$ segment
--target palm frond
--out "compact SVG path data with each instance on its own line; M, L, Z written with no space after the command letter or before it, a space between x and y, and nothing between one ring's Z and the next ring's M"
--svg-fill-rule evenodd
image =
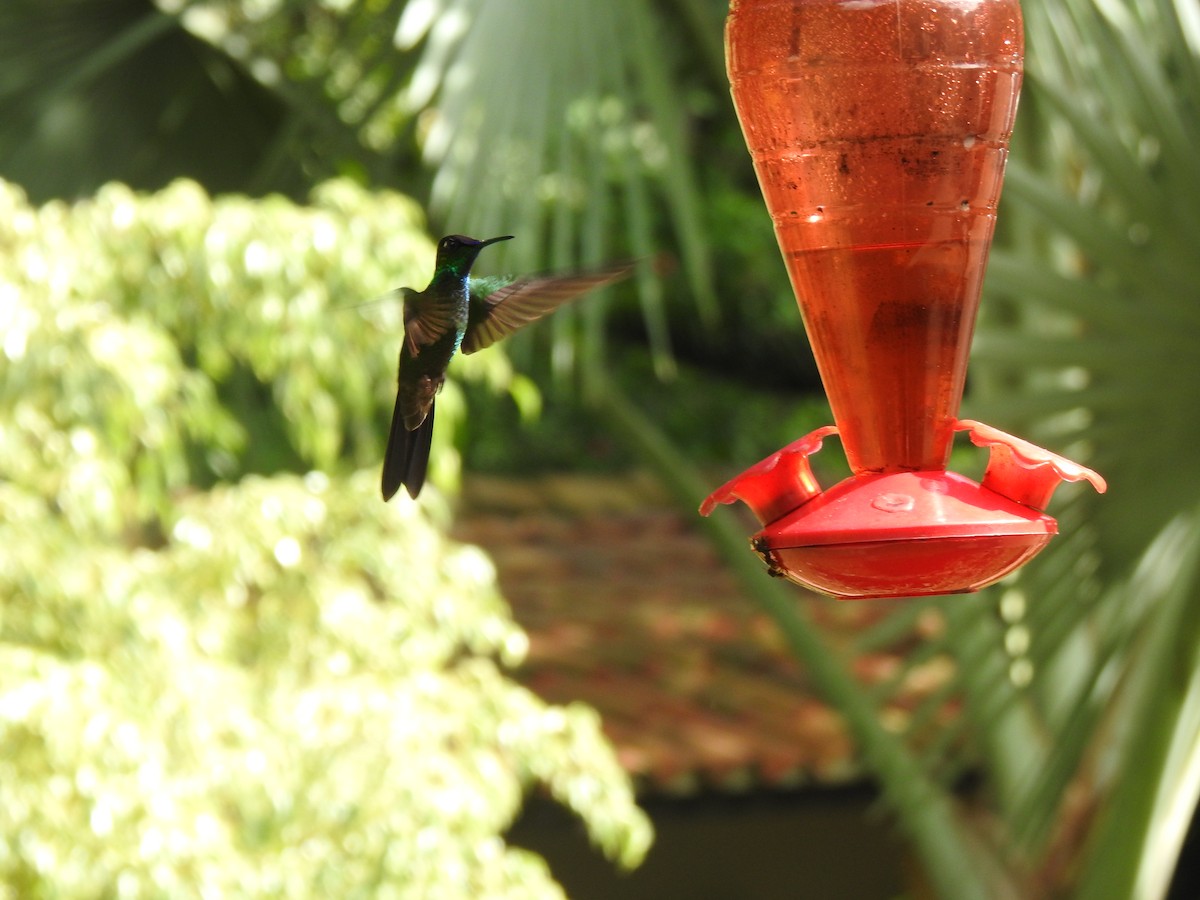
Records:
M276 126L277 115L270 102L217 53L186 34L176 18L146 3L105 0L62 0L53 4L10 3L0 9L0 56L4 70L0 85L0 173L22 184L34 199L80 196L116 179L141 187L157 187L182 174L204 178L218 188L229 189L251 163L257 146Z
M1110 702L1157 665L1142 649L1157 612L1144 582L1154 547L1200 499L1200 483L1191 464L1200 428L1188 411L1200 369L1194 347L1200 324L1198 297L1200 214L1188 198L1200 195L1200 164L1193 150L1200 138L1197 19L1172 0L1069 0L1027 6L1029 88L1035 114L1037 173L1018 160L1010 167L1004 213L1017 240L993 253L983 317L973 356L972 414L1086 458L1108 477L1112 492L1102 499L1071 492L1055 509L1064 533L1015 583L1026 601L1018 625L1025 633L1023 654L1032 678L1017 700L1042 737L1025 750L1025 775L1008 783L1003 801L1015 843L1037 856L1062 836L1065 790L1093 772L1100 735L1127 726L1132 709ZM1019 239L1023 232L1050 236L1039 248Z
M625 254L644 255L660 250L659 235L669 231L677 244L700 316L711 321L716 312L695 176L691 164L681 100L673 85L670 48L651 5L630 0L582 5L535 0L516 6L494 0L436 0L436 13L423 33L419 22L400 23L405 41L423 40L421 59L413 76L410 104L424 109L423 153L435 172L431 196L432 213L458 230L488 232L499 225L531 238L510 251L522 266L535 266L552 251L556 263L598 261L619 252L609 245L610 223L623 223ZM649 278L640 282L643 315L659 364L669 368L669 344L661 295Z

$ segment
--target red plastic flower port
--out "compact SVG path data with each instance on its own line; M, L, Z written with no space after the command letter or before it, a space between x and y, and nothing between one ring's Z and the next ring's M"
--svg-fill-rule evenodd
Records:
M720 503L747 502L764 527L750 539L771 573L841 599L902 597L975 591L998 580L1032 559L1058 530L1055 520L1041 511L1060 482L1087 480L1102 493L1107 486L1096 472L988 426L966 420L957 423L977 445L990 447L990 461L982 485L945 469L855 474L823 492L816 482L807 459L836 428L821 428L748 469L709 496L700 508L706 516Z

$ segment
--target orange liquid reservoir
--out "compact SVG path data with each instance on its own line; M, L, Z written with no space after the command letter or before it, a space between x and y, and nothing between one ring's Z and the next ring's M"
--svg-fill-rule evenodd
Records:
M907 596L978 589L1020 566L1045 545L1057 529L1042 509L1050 496L1042 481L1086 478L1103 490L1099 475L989 427L956 419L1022 76L1022 17L1017 0L733 0L727 22L726 55L734 102L836 422L774 455L715 492L701 509L707 514L717 502L747 501L767 527L752 539L773 572L839 597ZM976 443L994 448L983 486L945 471L955 430L970 430ZM854 476L826 492L816 485L806 459L836 429Z

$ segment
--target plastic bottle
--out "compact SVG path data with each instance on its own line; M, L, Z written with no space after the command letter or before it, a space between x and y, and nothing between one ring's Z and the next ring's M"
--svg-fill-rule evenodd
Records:
M1021 15L1016 0L732 0L726 31L726 52L733 97L851 468L857 473L944 469L964 384L967 360L1019 91L1023 50Z

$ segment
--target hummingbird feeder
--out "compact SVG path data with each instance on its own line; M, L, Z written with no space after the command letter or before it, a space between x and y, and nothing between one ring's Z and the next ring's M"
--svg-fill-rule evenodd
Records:
M786 446L719 488L700 507L705 516L719 503L746 502L764 527L750 540L772 573L841 599L900 597L976 591L1029 562L1058 530L1044 510L1059 482L1087 480L1101 493L1107 488L1098 473L982 423L957 418L1022 73L1023 39L1019 0L732 0L726 30L726 53L732 96L836 422ZM853 475L823 492L808 460L833 433L839 436ZM946 470L955 431L991 452L982 484Z

